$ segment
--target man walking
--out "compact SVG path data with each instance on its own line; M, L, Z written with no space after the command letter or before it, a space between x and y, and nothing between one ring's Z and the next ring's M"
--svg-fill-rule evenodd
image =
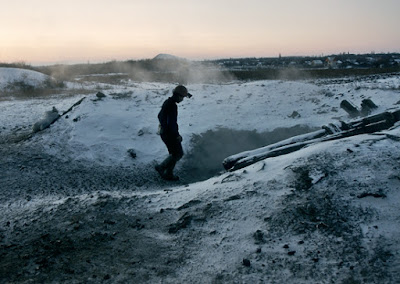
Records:
M162 178L166 180L170 180L175 181L180 178L172 173L176 164L183 156L183 151L181 143L183 139L179 133L179 129L177 121L178 111L177 104L183 101L184 97L190 98L192 95L188 92L187 88L182 85L178 85L173 91L173 95L164 102L158 116L160 127L160 137L167 147L169 154L167 158L162 163L155 166L155 168Z

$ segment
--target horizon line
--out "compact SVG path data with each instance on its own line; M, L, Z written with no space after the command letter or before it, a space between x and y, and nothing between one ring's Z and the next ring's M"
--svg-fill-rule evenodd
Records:
M160 53L155 56L151 58L141 58L111 59L87 60L66 60L54 61L32 62L28 62L24 60L10 62L6 62L0 61L0 64L33 66L35 67L46 66L63 65L104 64L114 62L140 61L151 60L155 59L158 55L168 55L173 58L191 61L210 61L230 59L262 58L276 58L313 57L326 57L342 55L367 55L400 54L400 51L374 52L375 51L367 52L358 52L344 52L324 54L324 53L313 55L282 55L280 52L278 56L239 56L235 57L235 56L222 57L218 56L214 57L198 59L194 58L187 58L167 53Z

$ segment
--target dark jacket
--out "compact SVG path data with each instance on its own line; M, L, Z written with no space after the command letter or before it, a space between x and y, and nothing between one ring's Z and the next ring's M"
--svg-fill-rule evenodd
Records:
M161 134L163 135L167 135L173 137L178 137L179 135L179 128L177 123L178 109L175 100L171 97L164 102L160 111L158 115L158 117L161 127Z

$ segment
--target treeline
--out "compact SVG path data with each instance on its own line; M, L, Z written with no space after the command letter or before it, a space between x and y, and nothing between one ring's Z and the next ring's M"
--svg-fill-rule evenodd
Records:
M236 79L241 80L302 80L307 79L330 78L337 78L355 76L363 76L376 74L395 73L400 73L400 65L395 67L379 68L375 67L369 68L336 69L300 69L291 67L276 69L278 68L268 68L248 70L233 70L229 71Z
M6 63L0 62L0 67L17 68L33 70L37 70L34 67L23 62L10 63Z

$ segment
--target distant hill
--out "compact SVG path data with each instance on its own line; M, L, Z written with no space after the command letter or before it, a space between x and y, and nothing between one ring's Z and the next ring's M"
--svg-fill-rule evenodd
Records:
M186 59L172 55L168 54L159 54L152 59L154 60L186 60Z

